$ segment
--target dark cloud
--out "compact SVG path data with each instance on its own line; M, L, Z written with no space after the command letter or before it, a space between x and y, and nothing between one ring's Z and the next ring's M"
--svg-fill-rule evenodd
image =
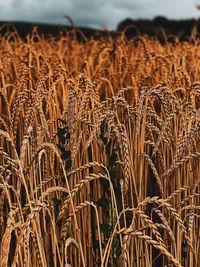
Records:
M200 2L200 1L196 0L122 0L48 0L0 0L0 20L12 20L35 21L53 23L67 23L64 18L65 15L69 15L72 18L76 25L80 26L101 27L101 25L105 25L109 28L115 28L118 22L127 17L134 18L152 18L157 15L161 15L170 18L182 18L197 17L200 13L195 9L195 5Z

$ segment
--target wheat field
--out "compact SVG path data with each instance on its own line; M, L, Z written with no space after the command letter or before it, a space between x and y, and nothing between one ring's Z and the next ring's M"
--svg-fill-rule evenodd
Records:
M181 42L174 36L172 42L159 43L158 39L141 36L128 41L123 33L113 38L109 36L96 39L83 37L82 42L78 41L75 32L68 33L63 32L56 38L45 38L35 30L22 41L15 31L0 37L0 266L34 267L95 266L143 267L154 266L167 267L172 266L199 267L200 254L200 40L192 36L185 42Z

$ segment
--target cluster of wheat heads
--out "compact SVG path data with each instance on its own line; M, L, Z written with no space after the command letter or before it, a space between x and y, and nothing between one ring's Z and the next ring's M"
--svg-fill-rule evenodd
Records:
M68 264L72 266L136 266L174 266L197 267L200 254L200 127L200 40L192 38L182 44L175 39L173 43L166 42L163 46L156 40L144 37L129 41L122 34L114 39L109 36L98 40L91 39L78 42L75 34L64 33L55 39L50 37L47 41L34 30L24 41L19 38L16 32L0 37L0 236L0 266L34 267L39 266L63 267Z

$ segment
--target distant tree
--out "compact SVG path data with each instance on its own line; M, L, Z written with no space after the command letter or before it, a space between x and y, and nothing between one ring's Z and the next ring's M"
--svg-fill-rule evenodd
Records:
M158 16L154 18L154 22L156 25L163 26L167 26L168 22L169 23L168 19L162 16Z

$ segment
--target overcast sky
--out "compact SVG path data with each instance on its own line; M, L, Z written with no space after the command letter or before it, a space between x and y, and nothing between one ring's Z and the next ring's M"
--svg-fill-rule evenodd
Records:
M195 18L200 17L200 12L194 7L198 4L200 4L200 0L0 0L0 20L7 20L11 21L15 20L26 21L42 22L63 24L67 23L64 18L65 15L69 15L77 26L86 26L99 28L105 26L109 29L115 29L118 23L122 20L128 17L133 19L140 18L153 18L159 15L174 19Z

